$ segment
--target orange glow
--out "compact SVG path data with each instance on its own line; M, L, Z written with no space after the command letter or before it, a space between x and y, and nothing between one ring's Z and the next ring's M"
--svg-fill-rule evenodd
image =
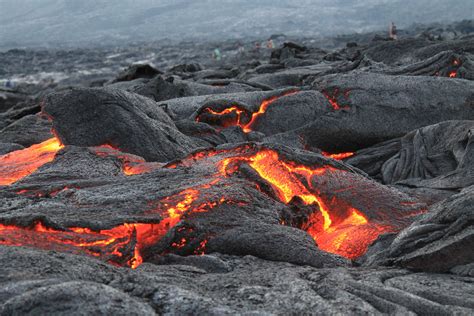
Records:
M111 145L106 144L99 146L95 147L95 152L98 156L103 157L114 156L122 162L122 171L125 175L129 176L133 175L137 175L150 172L160 168L164 165L162 163L152 162L147 162L141 157L126 153L122 152L118 149Z
M338 102L338 100L340 95L340 91L337 87L332 94L332 95L325 91L322 92L322 94L326 97L333 109L337 111L343 109L349 109L349 107L347 106L341 106ZM344 98L348 99L350 94L350 91L346 91L342 94Z
M0 245L37 247L36 248L69 252L76 253L84 253L92 256L105 258L109 263L120 265L127 264L135 269L142 261L140 251L145 248L150 246L157 242L169 229L166 222L155 224L130 224L126 223L107 230L94 231L90 229L81 227L74 227L64 230L55 229L47 227L42 222L38 222L30 227L21 227L13 225L6 225L0 224ZM122 257L131 257L126 262L122 262ZM132 244L136 245L131 250L127 246Z
M241 125L242 128L245 133L248 133L252 131L252 126L255 122L257 118L265 113L270 105L280 98L284 96L294 95L295 94L299 92L297 91L289 91L279 96L275 96L271 98L264 100L260 105L259 110L255 113L253 113L251 118L249 122L243 126Z
M125 223L109 229L95 231L85 227L70 227L64 230L55 229L46 226L40 221L29 227L23 227L0 224L0 245L37 247L36 248L76 253L83 253L104 259L110 263L118 265L127 265L134 269L143 262L142 254L143 250L155 244L172 228L180 221L182 216L188 212L204 212L215 206L227 202L222 198L217 202L207 202L193 207L193 204L199 196L199 191L195 189L187 189L164 199L160 203L160 209L150 211L147 213L158 213L165 218L159 223ZM182 248L187 241L183 238L180 242L170 245L176 248ZM215 184L216 180L200 187L206 187Z
M449 77L452 78L456 78L457 76L457 71L453 71L449 73Z
M325 93L324 94L335 111L336 110L340 110L341 108L338 103L336 99L332 97Z
M228 116L235 113L235 117L228 117L225 119L223 119L219 122L222 127L240 126L245 133L249 133L253 130L252 127L256 120L265 113L270 105L280 98L298 93L300 91L289 91L280 95L272 97L268 99L262 101L257 112L253 113L252 114L248 123L242 122L244 111L236 106L232 106L221 111L215 111L210 108L205 108L200 115L196 117L196 121L201 121L201 114L208 113L217 116Z
M228 175L238 171L238 164L246 163L258 173L260 177L269 183L277 196L283 203L287 204L293 201L296 196L306 205L314 205L319 212L312 213L303 225L302 229L306 230L313 238L320 249L352 259L356 258L364 254L368 247L381 233L390 231L390 227L386 227L370 222L362 212L335 197L325 197L318 193L317 189L311 186L313 177L322 177L334 172L345 172L328 166L315 168L283 161L275 151L268 149L264 149L253 155L227 158L220 162L218 168L223 175Z
M256 184L258 190L271 187L274 194L270 194L283 203L290 204L298 209L304 209L303 222L296 224L290 220L281 220L282 224L294 225L308 232L320 249L352 259L356 258L364 254L370 244L381 234L394 230L388 225L383 225L370 219L361 206L354 207L348 200L341 197L336 190L323 189L333 181L347 179L345 171L329 166L312 166L296 163L281 156L274 150L250 143L233 149L215 149L199 152L166 166L168 168L188 167L194 164L202 164L215 169L211 178L207 181L182 190L152 203L152 208L144 212L145 216L158 215L161 220L157 223L124 223L108 229L98 230L82 227L53 228L38 221L29 227L0 224L0 245L22 246L91 255L113 264L135 268L143 262L147 249L155 245L174 227L183 219L193 214L205 212L224 204L245 205L247 202L234 202L223 196L216 196L205 191L219 185L228 185L226 178L237 173L242 164L248 165L268 186ZM99 156L114 156L122 161L124 173L136 174L129 170L126 166L140 166L149 164L139 157L119 152L107 145L94 149ZM176 250L185 248L184 252L188 251L187 243L193 244L195 254L203 254L208 240L202 240L198 246L196 241L177 230L177 238L168 246ZM59 144L50 146L55 150L63 147ZM342 186L342 190L346 190L348 186ZM22 194L29 192L21 189Z
M123 168L122 170L125 175L129 176L133 175L137 175L151 172L152 171L161 168L163 164L154 162L143 162L139 163L133 163L135 164L128 163L124 163Z
M350 152L342 153L333 154L326 152L325 153L323 150L322 155L336 160L341 160L354 156L355 154L354 152Z
M52 161L59 150L64 147L60 142L58 138L54 137L39 144L36 144L24 149L15 151L2 156L0 156L0 185L10 185L34 172L43 165Z

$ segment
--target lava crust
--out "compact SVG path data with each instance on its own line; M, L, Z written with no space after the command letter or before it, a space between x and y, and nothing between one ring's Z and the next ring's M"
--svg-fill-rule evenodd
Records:
M170 65L166 71L155 65L135 65L118 74L93 83L72 80L49 88L29 87L30 94L0 102L0 214L0 315L85 313L90 314L306 314L472 314L474 310L474 126L473 35L447 40L430 40L421 36L393 41L385 40L363 41L329 52L305 40L300 44L288 42L275 49L240 55L234 45L226 44L224 61L207 61L207 47L194 46L186 52L196 58L192 63ZM176 61L187 44L162 50L168 61Z

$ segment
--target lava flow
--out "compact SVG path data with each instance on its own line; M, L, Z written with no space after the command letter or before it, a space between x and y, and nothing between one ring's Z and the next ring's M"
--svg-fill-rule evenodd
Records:
M64 230L56 229L46 226L41 222L37 222L33 225L29 227L23 227L12 225L6 225L0 224L0 245L33 247L48 250L52 250L75 253L79 254L83 253L104 259L112 264L119 265L126 265L135 268L142 263L141 251L157 242L169 229L169 221L163 221L157 224L138 223L132 224L127 223L114 227L111 229L94 231L88 228L80 227L71 227Z
M350 157L354 156L355 154L354 152L350 152L340 153L333 154L326 152L323 151L321 154L326 157L331 158L337 160L343 160Z
M159 203L163 208L152 210L147 213L158 213L165 218L158 223L125 223L106 230L94 230L84 227L69 227L63 230L49 227L39 221L28 227L5 224L0 224L0 245L33 247L41 249L52 250L82 254L86 254L101 258L109 263L121 266L126 265L136 269L143 261L142 256L144 249L156 244L164 235L180 221L182 216L188 212L204 212L220 203L224 203L224 198L214 203L205 203L193 209L192 205L199 196L199 191L195 189L188 189L166 198Z
M333 91L332 95L325 91L322 92L325 97L326 97L333 109L337 111L343 109L349 109L349 107L347 106L341 106L338 102L340 92L338 88L337 88ZM350 91L346 91L343 95L346 99L350 96L349 95Z
M36 144L24 149L11 152L0 157L0 185L10 185L34 172L40 167L45 164L52 161L59 150L64 147L61 143L58 138L54 137L39 144Z
M258 111L253 113L247 123L244 122L244 114L247 112L235 105L227 108L221 111L216 111L208 107L202 110L202 112L196 117L196 121L202 121L201 114L210 114L214 116L220 117L218 124L225 128L232 126L240 126L245 133L253 131L252 127L258 118L265 113L270 105L282 97L292 95L297 93L300 91L295 91L291 90L293 91L288 91L280 95L274 96L268 99L263 100L260 105Z
M56 136L41 143L33 145L24 149L11 152L0 157L0 185L10 185L31 174L46 163L53 161L58 151L64 147ZM125 175L133 175L145 173L160 168L162 164L154 162L146 162L143 158L133 155L120 152L119 150L109 145L103 145L95 148L97 154L102 157L109 156L115 156L122 161L123 167L123 171Z
M311 187L313 177L322 176L326 173L341 171L327 166L313 169L303 165L296 165L290 162L284 162L274 150L264 149L251 156L233 157L224 159L220 164L221 174L231 174L237 171L239 163L246 163L258 173L260 177L270 183L273 189L280 200L287 204L298 198L306 205L315 205L320 212L313 212L301 228L306 230L313 238L320 249L352 259L356 258L364 254L370 244L377 238L380 233L390 231L390 227L386 227L372 223L358 210L334 197L329 200L319 195L316 188Z
M111 145L108 144L95 147L94 150L97 155L101 157L107 157L112 156L118 158L122 163L122 172L128 176L141 174L150 172L163 166L163 163L153 162L147 162L141 157L131 154L125 153Z

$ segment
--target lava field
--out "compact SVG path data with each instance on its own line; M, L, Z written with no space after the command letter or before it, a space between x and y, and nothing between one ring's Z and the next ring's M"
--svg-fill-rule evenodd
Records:
M190 63L159 70L149 65L135 65L100 85L55 86L26 97L1 101L0 123L0 315L23 314L68 314L73 313L119 315L188 314L380 314L473 315L474 306L474 43L473 35L440 41L419 36L396 41L378 40L333 51L286 42L261 61L248 54L234 67L221 63L209 68Z

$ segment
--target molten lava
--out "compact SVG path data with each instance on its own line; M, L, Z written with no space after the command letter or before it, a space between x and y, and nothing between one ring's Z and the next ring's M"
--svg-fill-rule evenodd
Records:
M355 154L354 152L350 152L340 153L333 154L326 152L323 151L322 154L323 156L331 158L337 160L343 160L350 157L354 156Z
M15 151L2 156L0 156L0 185L9 185L29 175L45 164L52 161L57 153L63 146L58 138L54 137L39 144L36 144L24 149Z
M216 170L209 182L191 187L158 201L154 207L142 214L146 216L158 214L162 220L156 223L124 223L109 229L97 230L81 227L52 228L39 221L28 227L24 227L7 224L0 224L0 245L25 246L91 255L117 265L126 265L135 268L143 262L143 254L146 249L158 243L167 232L178 224L185 215L206 212L220 205L227 204L244 205L248 202L236 202L221 196L213 197L206 191L221 183L228 182L226 178L237 172L242 164L246 164L255 171L261 179L269 184L278 200L298 209L305 209L303 222L294 223L290 220L288 224L304 229L312 236L320 249L352 259L364 254L370 244L382 233L397 230L390 225L369 219L363 211L354 207L347 199L343 200L334 192L320 191L329 184L347 178L347 172L330 166L325 166L314 168L283 159L275 150L249 143L232 149L217 149L197 152L180 161L164 166L168 168L187 167L197 163L203 163L209 166L215 166ZM29 174L45 163L54 159L55 155L63 146L54 138L40 144L0 157L3 184L10 184ZM114 156L122 161L124 174L137 174L150 171L163 165L145 162L142 158L121 152L108 145L93 148L99 156ZM192 242L185 236L179 235L168 247L180 250ZM204 252L207 240L193 242L194 252L200 254ZM276 99L270 99L264 102L259 112L254 114L252 122L267 109L268 105ZM352 153L326 154L336 159L348 158ZM53 192L50 196L57 194L61 190ZM29 193L22 190L17 193Z
M314 205L320 212L313 212L301 228L305 229L313 238L320 249L352 259L356 258L364 254L368 247L381 233L390 231L390 227L384 227L374 223L370 223L363 213L335 197L325 197L318 193L317 188L312 187L312 177L319 177L332 172L345 172L328 166L313 169L303 165L296 165L290 162L284 162L274 150L264 149L251 156L233 157L222 160L219 167L221 173L227 175L236 172L239 164L246 163L256 171L262 179L266 180L272 187L279 199L284 203L291 203L296 197L306 205Z
M201 115L205 113L210 114L214 116L220 117L224 117L223 119L219 120L219 124L224 128L232 126L240 126L245 133L250 133L253 129L252 127L259 117L263 115L267 110L270 105L282 97L292 95L297 93L300 91L289 91L280 95L269 98L262 101L257 112L252 113L250 119L247 123L243 122L243 115L246 111L241 109L236 106L232 106L221 111L216 111L210 108L206 108L202 110L201 114L196 117L196 121L201 121Z
M0 157L0 185L10 185L31 174L46 163L53 161L58 151L64 147L56 136L39 144L36 144L24 149L11 152ZM96 147L96 153L101 156L109 156L113 155L122 161L124 174L131 175L146 173L161 167L163 164L151 162L146 162L143 158L133 155L120 152L119 150L109 145Z
M349 109L349 107L347 106L341 106L338 102L340 92L338 88L336 88L332 94L332 95L325 91L322 92L325 97L326 97L333 109L337 111L343 109ZM347 99L349 96L349 91L347 91L342 95Z
M95 231L84 227L70 227L63 230L45 226L41 221L29 227L23 227L12 225L0 224L0 245L33 247L41 249L78 253L82 253L101 258L110 263L118 265L127 265L134 269L143 262L142 254L144 249L154 245L172 228L180 221L182 216L190 212L204 212L215 206L227 202L222 198L215 202L205 202L193 208L193 204L199 196L199 190L190 188L166 198L160 202L161 208L152 210L146 213L158 213L165 218L158 223L125 223L109 229ZM201 245L196 251L202 251L205 245ZM215 181L200 187L212 186ZM180 248L185 245L185 241L181 240Z
M449 77L452 78L456 78L457 76L457 71L453 71L449 73Z
M35 247L41 249L52 250L76 253L84 253L96 257L100 257L113 264L120 265L128 265L134 269L141 264L143 260L140 253L143 249L156 243L169 230L168 223L165 221L158 224L145 224L143 223L131 224L126 223L115 227L111 229L95 231L88 228L78 227L73 227L63 230L47 227L41 222L37 222L33 225L29 227L23 227L12 225L6 225L0 224L0 245Z
M136 156L132 154L125 153L114 147L108 144L94 147L94 149L96 154L101 157L105 157L112 156L118 158L122 163L122 172L128 176L141 174L150 172L157 169L162 167L164 165L162 163L152 162L146 162L142 157Z

